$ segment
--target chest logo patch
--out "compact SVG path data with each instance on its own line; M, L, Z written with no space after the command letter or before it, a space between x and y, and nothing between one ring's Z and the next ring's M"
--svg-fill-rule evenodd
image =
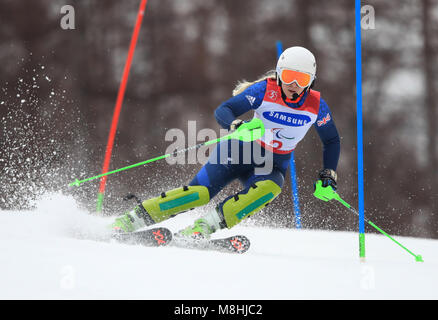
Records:
M263 117L272 122L288 126L297 127L303 126L311 122L311 118L309 116L284 112L268 111L264 112L263 113Z

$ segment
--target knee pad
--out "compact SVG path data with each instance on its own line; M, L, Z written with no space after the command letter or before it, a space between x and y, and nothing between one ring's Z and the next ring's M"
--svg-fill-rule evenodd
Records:
M230 228L265 207L277 197L281 193L281 188L274 182L270 180L263 180L254 183L249 189L247 193L239 193L225 200L219 208L223 215L227 228Z
M210 198L208 189L204 186L184 186L184 187L171 190L167 192L164 192L158 197L146 200L142 202L143 207L155 223L163 221L177 214L206 204L209 202Z

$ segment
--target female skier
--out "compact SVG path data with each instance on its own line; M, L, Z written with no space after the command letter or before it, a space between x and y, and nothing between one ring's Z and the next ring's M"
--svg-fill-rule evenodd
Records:
M111 227L117 232L130 232L163 221L180 213L206 204L233 180L238 179L242 182L243 188L239 193L230 196L218 204L216 208L195 221L193 225L179 231L177 235L193 238L209 238L212 233L222 228L231 228L271 203L281 192L292 151L313 125L316 129L323 143L323 168L319 173L318 179L322 181L322 187L337 188L337 176L336 172L340 151L340 139L329 108L318 92L311 89L316 78L316 61L314 55L306 48L295 46L285 50L278 59L276 70L269 73L254 82L240 82L233 92L233 97L221 104L215 111L215 118L222 127L232 131L246 123L237 117L254 109L254 117L262 120L265 128L264 136L253 142L245 142L238 140L223 141L216 146L208 161L188 185L163 193L158 197L146 200L132 210L117 218ZM261 156L257 159L254 150L258 147Z

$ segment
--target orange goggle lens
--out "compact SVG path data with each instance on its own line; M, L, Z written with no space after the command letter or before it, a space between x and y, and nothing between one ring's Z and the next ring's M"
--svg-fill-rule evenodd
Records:
M294 82L295 81L300 87L304 88L308 86L309 86L311 79L311 75L306 73L301 72L287 69L283 69L281 72L280 77L281 81L286 84L290 84Z

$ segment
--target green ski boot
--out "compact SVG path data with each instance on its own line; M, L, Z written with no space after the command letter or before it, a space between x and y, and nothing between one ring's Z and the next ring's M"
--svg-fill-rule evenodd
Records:
M186 228L178 232L177 235L178 236L185 238L200 239L209 239L211 234L216 230L211 226L208 223L205 219L201 218L195 221L193 225Z
M144 214L139 206L134 208L134 209L115 219L115 222L109 227L116 232L124 232L126 233L135 231L147 225Z
M197 219L194 223L194 225L188 227L178 232L176 235L184 238L201 239L209 239L211 235L216 231L225 227L223 219L217 209L209 212L201 218Z

